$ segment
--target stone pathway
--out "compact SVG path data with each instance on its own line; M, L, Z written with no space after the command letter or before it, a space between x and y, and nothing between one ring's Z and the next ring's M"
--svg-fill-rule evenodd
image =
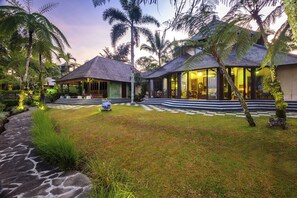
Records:
M245 117L244 113L240 112L219 112L203 110L180 109L178 108L168 108L158 105L152 105L136 104L133 106L139 106L143 108L144 110L149 111L167 112L174 113L180 113L190 115L194 115L215 116L230 116L241 117ZM98 107L98 105L66 105L50 104L47 106L51 108L62 109L78 109L83 108ZM258 111L256 112L251 112L252 117L269 117L275 115L275 111ZM288 118L293 118L297 119L297 112L288 112L287 115ZM131 104L129 103L117 103L111 105L118 106L131 106Z
M0 197L8 198L13 197L23 198L24 197L56 197L60 198L87 197L87 193L91 187L91 183L88 177L76 171L64 172L47 164L38 154L31 142L30 130L31 126L31 111L29 111L24 113L13 116L9 118L9 122L5 126L6 130L0 136Z

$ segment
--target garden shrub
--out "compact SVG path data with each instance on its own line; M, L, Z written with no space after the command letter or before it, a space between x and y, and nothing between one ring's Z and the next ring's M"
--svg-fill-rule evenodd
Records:
M55 128L50 118L46 112L41 110L36 110L33 114L33 127L32 132L33 138L33 142L37 149L44 158L45 160L54 165L58 166L64 170L73 170L77 168L79 158L79 154L75 147L73 142L69 138L69 137L63 134L58 134L55 132Z
M7 108L15 106L19 105L18 104L18 99L5 99L1 102L6 105Z

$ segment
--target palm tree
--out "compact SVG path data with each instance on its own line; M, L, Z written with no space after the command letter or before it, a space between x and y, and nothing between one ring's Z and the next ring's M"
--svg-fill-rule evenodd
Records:
M162 62L167 60L168 54L167 56L167 51L171 44L170 41L165 39L166 35L166 31L164 31L162 37L160 36L160 32L158 31L156 31L154 35L154 37L150 38L147 40L149 44L142 44L140 48L141 50L145 50L153 54L156 54L158 58L158 63L160 68Z
M212 56L218 64L221 73L227 81L233 91L237 97L244 111L247 121L251 127L257 126L256 125L249 111L247 104L235 85L231 77L227 71L225 66L224 61L230 54L231 52L235 50L238 58L241 58L249 49L254 41L250 36L250 32L245 29L239 29L238 26L235 26L236 21L229 23L215 23L216 20L213 21L214 23L205 24L205 22L212 18L212 19L216 19L215 13L213 11L207 4L203 4L195 10L191 10L184 13L177 17L177 21L172 21L173 29L183 29L188 31L192 37L198 33L191 28L194 24L198 25L194 28L199 29L199 33L207 36L207 39L199 40L187 40L181 41L182 45L186 48L190 47L196 49L200 49L200 52L199 52L187 60L186 63L189 67L190 66L200 60L206 55ZM193 20L201 18L206 20L200 21Z
M53 45L54 44L47 40L39 40L33 44L33 55L35 55L35 57L38 57L38 64L39 66L36 70L38 74L39 90L40 95L39 100L39 106L40 108L44 108L45 104L45 98L44 85L44 81L45 77L46 69L45 63L46 61L51 63L52 61L53 55L58 56L56 52L60 52L62 50L57 47Z
M76 60L72 55L71 53L66 53L63 51L62 51L58 54L58 58L60 62L62 58L65 62L65 66L67 74L70 70L70 68L72 64L71 65L71 60L77 61Z
M281 120L282 125L285 124L286 114L286 110L287 104L284 99L284 94L282 90L280 82L278 79L276 71L277 66L275 63L275 56L277 52L277 48L273 44L269 42L268 38L270 25L275 22L276 18L280 17L284 12L284 6L282 1L278 0L255 1L253 0L229 0L230 11L226 14L225 19L229 20L241 18L245 23L249 23L251 21L255 21L261 33L265 45L267 49L267 54L265 58L265 63L270 63L269 67L270 71L270 75L269 79L266 84L270 87L269 89L274 98L276 110L276 117ZM274 38L274 43L279 43L281 42L276 42L276 40L284 37L278 35L284 35L290 29L287 20L281 26ZM262 9L269 6L274 6L274 10L272 10L263 20L261 13ZM266 61L269 57L270 61ZM263 67L267 66L262 64ZM273 51L275 53L270 53ZM281 43L286 44L284 42Z
M123 11L114 8L110 8L104 11L103 15L103 19L108 21L110 25L114 24L112 28L111 35L112 45L115 46L119 39L126 35L128 31L130 31L131 59L132 70L131 81L131 103L134 103L134 74L135 70L134 65L134 45L138 46L140 38L140 34L146 35L149 39L152 35L149 29L140 26L146 24L154 24L159 26L159 22L153 17L148 15L143 15L139 4L137 0L120 0L121 6Z
M127 63L129 62L129 58L128 57L130 48L130 44L129 43L124 44L126 43L120 45L113 51L115 52L111 52L109 48L107 47L106 46L103 50L103 53L99 53L100 56L103 57L119 61Z
M24 0L24 6L16 0L11 0L9 6L0 6L0 12L4 13L4 17L0 20L0 31L6 34L11 34L17 31L22 31L25 33L28 40L27 43L27 55L26 62L25 66L24 83L27 83L29 67L32 54L32 49L33 43L35 39L45 39L53 41L58 45L64 43L70 47L70 46L66 38L60 30L46 18L43 14L52 10L58 4L54 3L50 3L46 4L40 8L37 12L32 12L32 0ZM63 45L58 47L63 48Z

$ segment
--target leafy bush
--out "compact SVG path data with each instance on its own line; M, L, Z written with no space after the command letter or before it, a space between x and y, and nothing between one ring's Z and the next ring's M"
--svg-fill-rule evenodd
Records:
M89 175L91 176L93 183L93 188L91 193L92 197L108 197L129 198L133 198L135 197L129 188L127 184L129 180L127 176L113 163L102 162L101 160L97 159L90 159L87 165L87 168L90 173Z
M33 127L32 132L33 138L33 142L37 149L45 159L50 163L54 165L58 166L64 170L72 170L77 168L79 158L79 154L75 147L73 142L66 135L62 134L58 134L55 132L55 128L48 115L45 111L38 110L33 113Z
M18 99L6 99L1 102L7 106L5 107L9 107L18 106Z

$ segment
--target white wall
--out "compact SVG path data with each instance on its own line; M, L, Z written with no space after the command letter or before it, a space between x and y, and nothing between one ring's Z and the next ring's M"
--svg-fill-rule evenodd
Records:
M288 66L279 66L277 69L277 74L279 79L281 83L281 86L285 96L285 100L290 101L297 101L297 65L292 65Z

